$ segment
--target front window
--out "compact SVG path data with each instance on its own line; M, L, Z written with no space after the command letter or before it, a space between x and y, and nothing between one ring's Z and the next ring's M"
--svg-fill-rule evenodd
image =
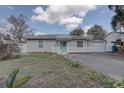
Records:
M43 48L43 41L41 40L38 41L38 46L39 48Z
M77 47L83 47L83 40L78 40L77 43Z

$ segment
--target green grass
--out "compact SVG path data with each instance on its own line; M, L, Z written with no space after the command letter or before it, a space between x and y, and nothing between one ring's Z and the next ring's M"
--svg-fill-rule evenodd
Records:
M113 87L114 80L110 79L109 77L105 77L104 75L94 72L90 70L84 66L78 63L72 62L71 61L66 59L61 56L55 54L51 54L45 53L43 54L32 54L16 59L12 59L4 61L0 61L0 82L2 82L3 78L7 77L9 73L15 69L15 68L19 68L20 69L20 73L18 77L27 76L31 77L31 79L24 85L20 87Z

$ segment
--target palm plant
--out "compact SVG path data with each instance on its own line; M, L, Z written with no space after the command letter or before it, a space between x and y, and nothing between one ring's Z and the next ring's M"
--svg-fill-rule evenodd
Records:
M122 81L117 81L116 84L115 82L113 86L117 88L124 88L124 79L120 80Z
M21 77L21 78L16 80L17 74L19 73L19 69L15 69L14 72L13 70L11 74L10 72L10 74L6 80L0 85L0 87L5 88L14 88L18 87L29 80L29 77L24 76L26 77Z

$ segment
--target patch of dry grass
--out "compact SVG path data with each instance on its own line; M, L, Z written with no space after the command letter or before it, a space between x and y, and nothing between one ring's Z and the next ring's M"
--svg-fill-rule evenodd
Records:
M32 54L25 56L21 58L16 59L12 59L4 61L0 61L0 78L4 78L8 76L8 75L13 69L18 68L20 69L20 73L18 77L27 75L28 76L32 78L24 85L20 87L112 87L114 81L109 78L97 73L91 71L82 65L78 63L71 62L71 61L66 59L61 56L55 54L51 54L47 53L42 54L38 53L40 54Z

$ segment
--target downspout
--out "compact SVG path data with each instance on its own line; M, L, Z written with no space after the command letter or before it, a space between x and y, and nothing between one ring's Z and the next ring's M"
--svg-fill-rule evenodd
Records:
M87 40L87 53L89 53L89 48L88 44L89 40Z
M105 39L105 54L107 51L106 50L107 42Z
M87 51L86 53L88 53L88 39L87 41L87 49L86 47Z
M121 25L119 28L120 32L119 35L119 39L121 39Z

